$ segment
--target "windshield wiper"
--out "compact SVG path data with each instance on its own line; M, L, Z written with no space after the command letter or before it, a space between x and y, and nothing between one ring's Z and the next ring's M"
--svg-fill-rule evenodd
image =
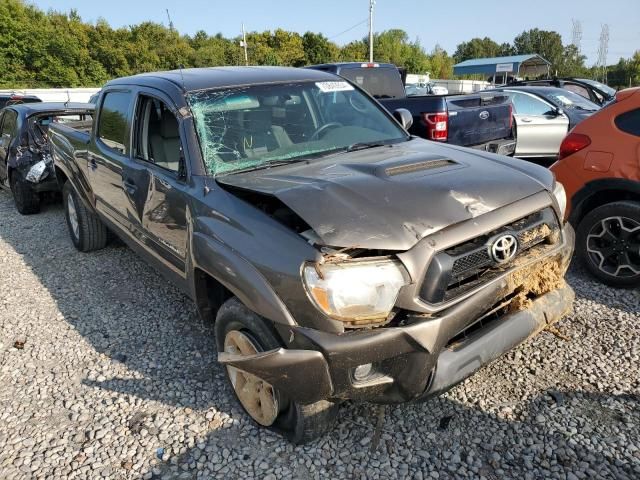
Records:
M368 149L372 148L381 147L389 144L388 143L379 141L373 142L359 142L352 144L345 148L345 152L350 152Z

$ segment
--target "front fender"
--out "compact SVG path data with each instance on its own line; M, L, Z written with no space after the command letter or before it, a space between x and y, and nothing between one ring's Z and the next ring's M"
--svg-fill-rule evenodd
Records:
M287 325L297 325L293 317L262 274L254 267L231 249L212 238L201 233L194 232L192 236L192 243L191 248L194 267L198 268L205 272L223 285L237 297L248 308L260 315L276 323Z

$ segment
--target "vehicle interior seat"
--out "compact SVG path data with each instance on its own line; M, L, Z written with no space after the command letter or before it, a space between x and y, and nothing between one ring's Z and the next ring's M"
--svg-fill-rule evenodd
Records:
M164 168L174 171L179 171L180 151L180 140L178 122L174 115L169 111L163 107L161 111L161 119L150 122L149 142L150 156L154 163ZM152 108L152 113L157 119L157 111Z
M272 124L272 108L260 108L239 112L238 122L242 132L241 150L246 158L254 158L282 147L292 145L290 138L281 126Z

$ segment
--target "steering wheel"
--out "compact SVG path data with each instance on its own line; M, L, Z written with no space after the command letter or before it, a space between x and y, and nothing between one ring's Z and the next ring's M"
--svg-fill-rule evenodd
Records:
M320 138L320 135L328 131L329 129L342 127L344 125L338 122L330 122L326 124L325 124L317 129L312 135L309 140L316 140Z
M352 107L357 111L360 113L366 113L367 111L367 104L362 100L363 99L355 96L356 95L351 95L349 98L349 102Z

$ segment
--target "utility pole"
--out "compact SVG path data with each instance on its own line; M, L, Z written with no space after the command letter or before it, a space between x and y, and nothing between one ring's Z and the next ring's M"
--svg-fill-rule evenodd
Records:
M167 7L166 12L167 16L169 24L168 23L169 29L172 33L174 29L174 27L173 22L172 22L168 8Z
M242 40L240 43L241 45L244 49L245 65L249 66L248 57L246 35L244 23L242 23Z
M374 10L375 0L370 0L369 11L369 63L373 63L373 26L373 14Z

